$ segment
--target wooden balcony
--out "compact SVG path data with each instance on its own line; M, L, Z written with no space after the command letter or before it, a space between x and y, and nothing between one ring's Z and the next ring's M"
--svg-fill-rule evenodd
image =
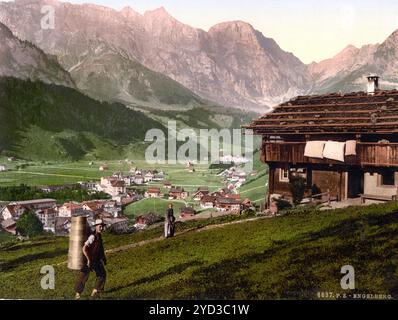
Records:
M387 167L394 166L398 166L398 143L362 143L359 145L360 151L360 164L364 166L368 165L370 166Z
M298 164L328 164L351 165L367 166L386 167L398 166L398 143L374 143L362 142L357 144L357 156L345 156L345 163L327 159L321 159L304 157L305 148L306 142L263 142L261 160L264 162L274 162Z

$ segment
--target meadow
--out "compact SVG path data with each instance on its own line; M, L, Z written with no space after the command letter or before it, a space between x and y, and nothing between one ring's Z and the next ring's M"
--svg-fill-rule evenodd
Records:
M385 294L398 299L398 236L398 204L393 202L385 204L326 211L320 211L315 208L307 208L275 218L263 218L254 221L244 220L249 217L227 217L179 224L179 231L190 230L171 239L161 240L162 226L130 235L115 236L105 235L105 245L107 249L135 243L144 240L160 238L158 241L108 254L108 281L101 299L306 299L319 299L319 292L345 293L353 299L353 294ZM68 270L63 262L67 260L67 238L50 237L19 243L3 243L0 247L0 298L45 299L74 299L73 286L76 272ZM43 290L40 286L40 267L52 264L55 268L55 290ZM349 264L355 268L355 290L345 291L340 287L341 267ZM237 223L207 229L206 225L232 221L227 219L242 220ZM92 274L83 297L87 300L95 278Z
M93 161L93 165L89 165L91 161L61 162L33 162L23 161L9 162L4 158L0 158L0 163L5 165L11 170L0 173L0 182L3 186L16 185L23 183L29 185L54 185L66 183L75 183L82 181L98 180L102 177L111 175L115 172L121 172L128 173L131 168L163 170L168 175L167 179L178 185L184 185L189 189L193 190L196 186L208 185L215 188L220 186L220 179L212 174L218 171L208 170L208 165L199 165L195 167L196 173L189 173L185 164L178 164L174 165L166 164L149 164L144 160L134 160L132 164L128 164L123 161ZM99 171L100 165L107 165L110 169L106 171Z
M267 183L268 183L268 169L264 169L258 173L255 177L249 177L248 181L241 187L239 191L242 199L248 198L257 205L260 205L260 203L265 201L265 198L268 187Z
M166 180L171 182L173 185L183 187L190 195L186 201L178 200L171 201L167 199L145 199L127 206L124 213L131 218L135 216L151 212L163 214L166 210L169 202L173 203L175 211L178 215L181 207L190 204L199 212L203 211L198 202L192 201L192 194L200 187L207 187L210 191L214 191L225 186L223 179L216 175L221 171L218 169L209 169L209 165L195 165L195 172L189 172L185 164L177 164L173 165L167 164L159 164L153 165L149 164L144 160L133 160L133 164L129 164L124 161L94 161L91 166L89 161L65 162L33 162L21 161L9 162L3 157L0 162L6 164L10 170L5 172L0 172L0 186L7 186L25 184L32 186L76 183L80 181L94 181L118 171L128 173L131 168L163 170L166 175ZM266 187L267 175L267 170L255 160L254 165L254 169L258 170L258 175L248 177L248 182L241 187L242 198L250 198L257 206L264 200ZM164 180L160 182L152 182L147 185L132 187L144 191L150 186L160 187L162 192L167 194L168 190L163 185ZM106 171L99 171L99 167L105 163L110 169Z

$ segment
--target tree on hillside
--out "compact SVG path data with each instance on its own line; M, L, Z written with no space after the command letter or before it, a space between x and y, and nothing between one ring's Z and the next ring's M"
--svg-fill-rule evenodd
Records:
M43 226L41 222L34 212L29 211L24 213L23 213L19 219L16 224L16 229L17 233L23 236L35 237L36 236L43 234Z
M304 178L300 176L296 175L291 175L289 178L290 183L289 186L290 190L293 200L294 205L299 205L301 202L303 200L306 188L306 182Z
M58 190L47 193L33 186L29 186L22 184L18 186L12 186L0 187L0 199L4 201L22 201L27 200L49 198L56 199L58 203L63 203L71 201L81 202L85 201L101 199L108 199L111 197L107 194L102 192L93 192L83 189L78 185L71 187L65 187L65 189Z

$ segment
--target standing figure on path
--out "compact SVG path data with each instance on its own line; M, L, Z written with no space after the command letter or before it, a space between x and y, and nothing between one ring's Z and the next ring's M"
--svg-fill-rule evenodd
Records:
M173 208L173 204L170 203L166 214L165 225L165 238L173 237L175 232L175 220Z
M89 277L90 271L95 271L97 279L96 280L95 287L92 292L91 297L97 297L101 291L103 291L106 279L106 271L104 266L107 262L105 254L101 235L104 225L103 221L101 219L97 219L94 224L95 230L88 238L83 247L83 253L88 263L80 270L80 273L76 282L75 290L76 294L75 298L80 300L80 296L84 289L86 283Z

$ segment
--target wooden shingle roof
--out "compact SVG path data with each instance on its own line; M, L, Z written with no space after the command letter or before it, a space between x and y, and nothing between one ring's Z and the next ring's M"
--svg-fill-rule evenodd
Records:
M331 134L354 133L398 133L398 90L393 90L385 91L379 90L374 95L370 95L364 92L358 92L347 94L341 94L337 93L321 95L305 96L300 96L292 100L278 106L270 113L266 114L255 120L251 124L243 127L253 130L255 134L269 134L273 135L294 134Z

